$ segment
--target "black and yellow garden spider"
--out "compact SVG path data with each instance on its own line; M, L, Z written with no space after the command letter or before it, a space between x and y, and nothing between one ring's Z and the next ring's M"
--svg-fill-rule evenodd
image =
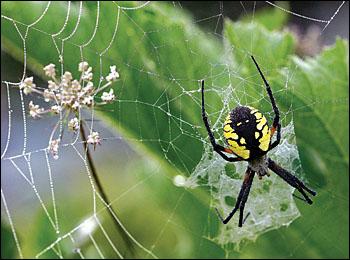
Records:
M316 192L306 187L304 183L292 174L277 164L271 159L267 157L267 153L274 148L280 143L281 135L281 130L279 110L277 106L271 89L268 83L253 56L250 56L255 64L266 87L266 90L269 96L275 116L273 122L272 128L270 130L265 116L256 109L248 106L239 106L231 110L224 123L224 137L229 148L226 148L216 143L214 136L211 130L205 110L204 93L204 80L202 80L202 117L209 136L209 138L214 150L225 160L231 162L235 162L244 160L249 162L244 178L235 206L229 215L224 220L217 209L216 210L218 215L223 224L227 224L238 209L240 210L239 223L240 228L243 224L243 215L245 204L247 200L255 173L257 174L260 180L265 175L270 176L268 172L269 168L290 185L297 189L304 197L307 204L312 204L312 200L307 196L306 191L315 197ZM271 143L272 137L277 130L277 137L275 141ZM236 155L236 157L228 157L225 153Z

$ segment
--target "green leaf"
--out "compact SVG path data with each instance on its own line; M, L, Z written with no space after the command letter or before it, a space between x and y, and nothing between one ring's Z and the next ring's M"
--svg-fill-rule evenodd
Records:
M228 42L227 44L233 49L232 52L234 60L234 65L237 66L242 65L256 71L255 65L250 60L250 55L254 55L255 58L259 59L259 66L268 68L271 70L278 68L286 64L288 55L294 54L295 44L292 34L285 32L274 32L268 31L265 27L258 23L236 22L234 23L227 19L225 19L224 34ZM248 57L250 61L246 61ZM243 74L247 73L243 70Z
M247 23L254 21L254 22L264 26L267 29L271 31L274 30L281 30L286 24L288 20L289 16L289 14L281 9L270 6L262 9L258 9L256 12L252 13L254 14L244 15L241 20ZM286 1L280 1L275 3L278 6L284 9L285 10L289 10L289 3Z

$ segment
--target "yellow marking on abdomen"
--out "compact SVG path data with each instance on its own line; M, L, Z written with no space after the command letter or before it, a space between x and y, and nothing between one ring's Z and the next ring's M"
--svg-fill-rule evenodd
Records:
M259 132L255 132L255 138L258 139L260 134Z
M227 132L233 132L233 130L229 124L225 124L224 127L224 131Z
M227 139L231 139L229 138L236 140L238 140L239 136L234 132L224 132L224 137Z
M230 115L228 115L224 123L224 137L227 139L231 138L237 140L239 138L237 134L236 134L234 130L231 126L230 124L231 122Z
M254 114L257 120L261 119L263 117L262 113L259 112Z
M249 113L253 114L258 111L256 108L249 106L247 106L250 110L251 108L251 112Z
M225 120L224 124L227 124L232 122L231 119L230 114L228 114Z
M263 151L267 151L269 147L271 135L269 129L268 125L265 125L262 131L262 136L259 140L260 143L259 148Z
M230 148L235 154L244 159L248 159L250 155L250 151L245 148L247 147L243 146L240 146L237 142L232 140L228 140L228 145L229 143Z
M267 122L266 118L264 116L260 119L256 121L259 122L256 127L258 130L261 130L263 127Z
M240 143L242 144L246 144L246 142L244 138L242 137L241 136Z

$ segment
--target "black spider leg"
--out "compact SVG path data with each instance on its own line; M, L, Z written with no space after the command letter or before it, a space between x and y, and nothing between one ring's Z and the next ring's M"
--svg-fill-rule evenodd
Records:
M222 156L223 159L230 162L234 162L242 160L241 158L237 157L229 157L227 156L222 152L226 150L223 146L217 144L215 140L214 136L210 128L210 127L206 113L205 109L204 92L204 80L202 80L202 87L201 91L202 95L202 118L203 120L209 136L209 138L214 150L215 151Z
M250 190L253 180L255 173L252 169L248 167L244 177L244 180L241 187L235 206L228 216L224 219L222 217L217 209L216 210L217 213L219 217L223 224L227 224L239 208L240 212L239 221L239 227L242 227L244 221L243 222L243 217L245 204L248 198ZM247 220L245 219L249 216L249 212L248 214L244 220Z
M307 200L306 199L295 194L292 194L292 196L298 199L307 203Z
M248 212L246 216L243 220L243 224L244 224L250 215L250 212Z
M304 196L305 200L308 204L312 204L313 202L308 196L305 192L306 191L315 197L316 193L316 192L305 186L305 184L295 176L291 174L291 173L284 169L273 161L272 159L268 158L268 168L270 169L274 172L280 177L287 182L287 183L295 188Z
M263 80L266 87L267 92L269 96L275 116L273 123L273 128L277 130L277 137L275 141L270 145L269 150L270 150L277 146L280 142L281 136L281 132L280 117L279 110L277 106L271 89L269 84L265 78L261 70L254 57L252 55L251 57L257 68L261 77Z

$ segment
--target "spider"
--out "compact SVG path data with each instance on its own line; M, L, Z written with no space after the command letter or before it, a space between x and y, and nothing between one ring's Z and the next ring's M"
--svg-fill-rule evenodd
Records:
M267 157L267 153L278 145L279 145L281 137L281 130L279 110L277 106L271 89L268 83L253 56L251 57L265 85L275 116L270 130L265 116L255 108L248 106L238 106L232 110L226 118L223 128L225 140L229 148L226 148L216 143L215 139L210 127L205 109L204 92L204 80L202 80L202 118L208 133L211 144L214 150L224 159L230 162L247 161L248 165L240 191L235 206L228 216L224 219L216 208L218 215L223 224L227 224L239 208L240 213L238 226L241 228L244 222L243 217L244 208L246 203L255 174L261 179L265 175L270 176L269 169L275 173L290 185L298 190L304 196L303 200L309 204L313 203L306 193L307 192L314 196L317 193L304 185L304 183L291 173L280 166L270 158ZM272 137L277 130L277 139L272 143ZM225 154L231 154L236 157L229 157Z

